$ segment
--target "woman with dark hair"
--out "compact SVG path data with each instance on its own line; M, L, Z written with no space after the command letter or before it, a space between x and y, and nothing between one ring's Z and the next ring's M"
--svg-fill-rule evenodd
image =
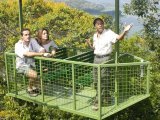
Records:
M49 31L47 29L43 28L41 30L40 28L37 32L36 38L38 42L46 51L47 52L51 53L52 56L54 56L56 52L56 49L58 49L58 47L53 40L49 40Z

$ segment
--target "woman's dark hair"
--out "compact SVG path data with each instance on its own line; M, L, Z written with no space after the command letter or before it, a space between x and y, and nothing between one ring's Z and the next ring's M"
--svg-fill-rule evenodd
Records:
M103 24L104 22L101 18L97 18L95 19L94 19L93 23L94 27L95 25L97 22L97 21L101 21Z
M37 42L41 45L43 43L41 43L43 31L44 31L48 32L46 33L49 34L49 32L46 28L41 28L43 29L39 29L36 34L36 38ZM48 41L49 39L49 35L48 36Z

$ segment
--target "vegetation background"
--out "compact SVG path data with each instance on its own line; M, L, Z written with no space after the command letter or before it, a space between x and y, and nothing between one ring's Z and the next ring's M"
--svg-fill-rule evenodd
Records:
M127 52L143 58L147 60L152 62L151 73L151 85L150 90L151 96L149 99L145 100L114 115L107 119L112 120L160 120L160 18L159 14L160 11L157 5L160 4L159 0L154 0L150 1L146 0L131 0L131 3L124 6L126 14L130 14L135 15L143 19L144 30L141 31L142 35L134 35L129 38L125 38L125 40L121 42L120 47L120 52ZM40 28L44 27L50 29L50 38L56 41L57 45L62 47L73 48L84 50L88 47L85 42L85 38L91 38L94 31L93 27L92 22L95 16L78 9L72 8L63 3L56 3L52 1L46 0L23 0L23 5L24 27L30 28L32 32L32 36L35 37L35 31ZM18 8L18 0L1 0L0 4L0 62L0 119L17 120L39 120L60 119L64 120L68 119L73 120L85 120L89 118L87 118L58 110L57 108L49 108L45 107L35 104L30 103L9 97L5 96L7 91L5 75L5 65L3 53L8 50L13 48L15 43L20 39L19 17ZM106 14L104 15L100 15L105 21L106 25L105 26L114 30L114 22L112 17Z

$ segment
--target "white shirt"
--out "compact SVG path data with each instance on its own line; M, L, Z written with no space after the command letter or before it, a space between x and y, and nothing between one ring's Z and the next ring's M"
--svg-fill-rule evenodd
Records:
M35 39L31 38L30 41L29 45L28 46L24 45L22 40L19 40L15 45L16 62L16 68L23 67L21 66L26 66L30 65L31 66L35 66L35 62L33 58L32 57L28 57L24 56L24 53L31 51L29 52L38 52L42 50L43 48L39 45Z
M114 33L112 30L108 29L106 30L105 28L104 30L100 35L96 33L94 34L93 39L93 47L95 48L94 50L94 54L98 55L102 55L111 54L112 50L112 44L116 43L117 39L116 39L118 35L119 34Z
M54 41L50 41L48 44L42 45L43 47L46 51L47 52L51 52L53 49L54 48L58 49L58 47L55 43Z

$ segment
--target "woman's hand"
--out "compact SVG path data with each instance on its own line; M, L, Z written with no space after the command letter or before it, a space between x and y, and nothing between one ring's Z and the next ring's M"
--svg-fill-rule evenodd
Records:
M56 53L56 51L54 50L52 50L51 54L53 57Z

